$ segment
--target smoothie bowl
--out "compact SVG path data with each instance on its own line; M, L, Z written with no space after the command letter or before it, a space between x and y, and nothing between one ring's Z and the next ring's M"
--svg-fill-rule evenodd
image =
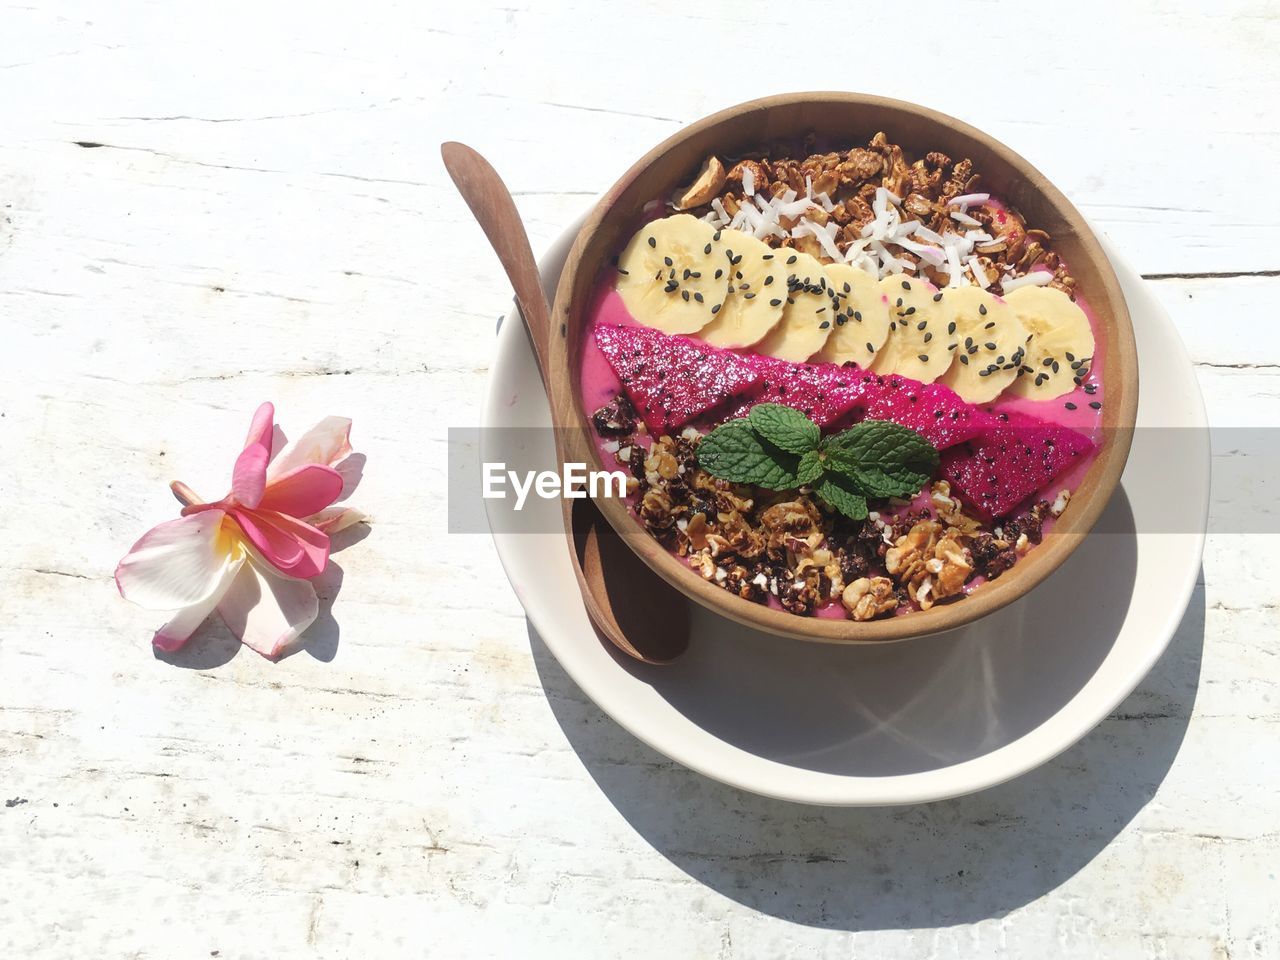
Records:
M1137 401L1136 355L1127 309L1110 266L1080 213L1026 161L972 127L920 107L869 96L823 93L788 95L741 105L693 125L650 152L607 193L582 228L556 290L551 356L553 406L572 459L628 474L627 497L597 500L610 524L648 565L680 591L726 617L779 635L834 642L897 640L951 629L1008 604L1042 582L1087 535L1116 487L1127 456Z

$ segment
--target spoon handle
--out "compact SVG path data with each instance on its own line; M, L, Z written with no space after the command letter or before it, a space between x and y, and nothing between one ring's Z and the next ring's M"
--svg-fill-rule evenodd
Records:
M551 323L550 308L528 237L510 192L494 168L476 150L457 142L442 143L441 152L446 169L495 250L513 286L516 301L530 336L543 382L548 389L549 349Z

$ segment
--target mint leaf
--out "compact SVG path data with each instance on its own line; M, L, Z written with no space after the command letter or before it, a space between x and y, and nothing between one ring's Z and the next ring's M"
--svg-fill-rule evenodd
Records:
M816 494L837 510L852 520L862 520L868 516L868 507L865 497L859 492L853 489L848 481L838 476L827 474L816 488Z
M799 485L813 485L823 474L825 469L823 461L818 450L810 450L800 458L796 472Z
M800 485L796 474L799 458L760 439L745 418L724 423L702 439L697 449L697 464L714 476L737 483L750 484L777 490L790 489Z
M820 429L802 413L790 407L774 403L760 403L749 411L748 421L759 436L783 450L796 455L803 455L816 448L820 440Z
M906 427L885 421L866 420L827 440L822 447L829 469L840 474L865 496L880 498L915 494L927 483L938 463L938 451L922 435Z

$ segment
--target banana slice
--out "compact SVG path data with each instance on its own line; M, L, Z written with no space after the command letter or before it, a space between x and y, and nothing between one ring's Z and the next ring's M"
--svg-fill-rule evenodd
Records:
M942 294L926 281L897 274L879 280L880 289L887 299L889 314L889 337L876 353L871 369L878 373L896 373L928 384L944 373L952 360L948 349L955 339L949 334L945 311L940 305Z
M727 268L723 245L710 225L688 214L681 214L649 222L634 235L618 259L616 288L633 317L641 324L669 334L695 333L711 322L725 300Z
M1011 305L975 285L946 290L941 304L952 340L959 344L952 352L955 359L938 381L953 390L969 403L985 403L994 399L1017 378L1024 355L1027 332Z
M1012 291L1004 298L1028 333L1020 376L1008 387L1011 394L1037 400L1051 400L1076 390L1077 381L1087 374L1095 349L1093 332L1087 316L1065 293L1054 288L1039 286L1023 286Z
M754 349L758 353L794 362L804 361L823 348L833 328L836 301L823 265L814 257L794 250L781 249L773 262L781 261L781 274L785 281L778 295L784 302L782 319Z
M814 360L839 364L852 362L865 369L871 365L877 351L881 349L889 335L890 316L888 302L876 278L865 271L847 264L825 264L829 284L835 290L838 303L835 326L825 345Z
M712 321L698 333L699 337L713 346L725 348L739 348L754 345L782 320L787 294L783 261L790 256L791 251L775 251L756 237L734 230L724 229L719 234L727 261L724 266L728 280L727 294L721 308Z

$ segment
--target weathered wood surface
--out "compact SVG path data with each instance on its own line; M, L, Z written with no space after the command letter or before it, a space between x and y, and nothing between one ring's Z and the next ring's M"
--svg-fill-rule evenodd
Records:
M708 3L219 5L198 11L130 0L106 6L62 2L0 6L0 498L0 946L8 956L589 956L1270 957L1280 955L1280 781L1273 537L1212 536L1203 580L1173 648L1138 692L1081 745L1034 774L978 796L922 808L868 811L815 810L745 796L679 768L624 734L577 691L528 628L486 537L445 534L445 428L476 424L496 318L510 302L499 268L438 164L437 143L460 138L491 157L514 189L537 246L544 246L627 164L679 124L737 100L789 88L862 88L928 103L991 130L1043 168L1152 281L1190 347L1215 424L1272 425L1280 421L1279 196L1268 184L1280 160L1280 9L1273 3L1010 5L923 2L859 15L849 5ZM340 602L313 629L305 652L272 666L213 628L173 665L153 658L146 643L157 618L119 601L109 576L118 557L146 527L172 514L170 478L216 495L251 410L269 397L295 432L325 413L349 414L370 464L356 502L375 517L371 532L337 555Z

